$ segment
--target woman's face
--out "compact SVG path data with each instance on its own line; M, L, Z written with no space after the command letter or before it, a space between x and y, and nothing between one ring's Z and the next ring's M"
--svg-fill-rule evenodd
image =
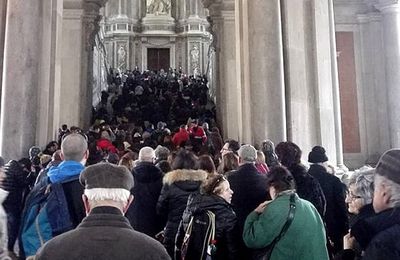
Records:
M349 186L349 190L346 197L346 202L348 205L348 211L353 214L358 214L360 210L364 205L364 199L358 194L356 194L355 190L355 186L356 185L352 184Z
M229 203L231 203L231 202L233 191L231 190L229 182L225 180L220 184L221 186L221 190L217 195L221 197L226 201Z

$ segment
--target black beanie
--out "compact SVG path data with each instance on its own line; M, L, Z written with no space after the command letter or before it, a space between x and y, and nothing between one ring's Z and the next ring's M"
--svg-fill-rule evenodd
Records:
M328 157L326 156L326 152L324 148L320 146L316 146L312 148L312 150L309 154L308 158L308 162L313 163L320 163L328 161Z

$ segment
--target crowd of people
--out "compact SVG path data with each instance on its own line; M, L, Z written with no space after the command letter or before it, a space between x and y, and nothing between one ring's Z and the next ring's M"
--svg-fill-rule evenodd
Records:
M307 260L342 259L400 259L400 149L392 149L383 154L375 168L364 167L354 172L348 181L343 182L332 172L325 149L316 145L308 154L307 160L310 166L303 164L301 148L293 142L283 141L275 146L269 139L259 144L242 144L232 139L223 141L211 110L204 79L186 76L173 70L156 74L149 72L141 73L136 70L109 78L110 90L102 95L102 103L95 109L93 125L88 131L64 125L59 129L59 138L42 149L36 145L29 150L29 157L5 163L0 159L0 196L4 210L0 206L0 259L252 259L303 259Z

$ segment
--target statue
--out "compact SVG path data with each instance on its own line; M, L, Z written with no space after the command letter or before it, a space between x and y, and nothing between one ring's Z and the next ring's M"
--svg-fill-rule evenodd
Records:
M122 45L121 45L117 52L118 56L118 68L123 69L125 67L126 61L126 54L125 47Z
M190 51L192 67L194 69L199 67L199 58L200 53L199 49L197 45L194 45L192 50Z
M171 7L171 0L150 0L146 3L148 3L147 8L147 14L162 15L164 15L169 14Z

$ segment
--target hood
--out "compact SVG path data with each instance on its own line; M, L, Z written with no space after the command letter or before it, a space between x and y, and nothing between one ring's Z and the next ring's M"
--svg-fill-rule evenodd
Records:
M207 176L207 172L206 172L202 170L195 170L181 169L177 169L179 170L174 170L166 174L163 179L163 184L166 184L170 185L177 182L188 181L202 182L202 181L206 180Z
M52 183L58 183L72 178L79 175L84 168L84 167L81 163L73 161L63 161L63 162L58 165L59 166L51 167L49 170L47 174L49 178Z
M136 182L137 181L143 183L149 183L153 182L160 181L163 176L161 170L152 163L148 162L138 162L134 168L133 173Z
M195 213L198 210L209 210L214 212L221 208L222 207L226 207L231 208L231 205L222 198L217 195L211 195L197 194L193 199L191 203L191 207L193 207Z

